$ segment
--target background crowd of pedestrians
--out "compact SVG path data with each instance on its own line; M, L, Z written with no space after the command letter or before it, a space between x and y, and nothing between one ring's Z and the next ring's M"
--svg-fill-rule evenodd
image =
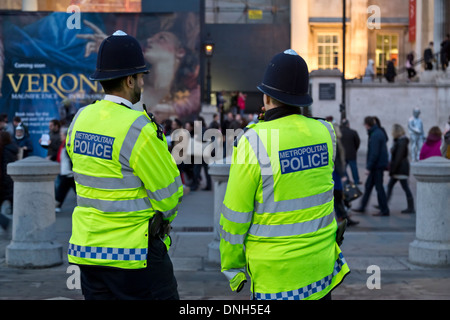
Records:
M363 122L368 134L368 141L365 176L358 171L358 157L361 141L357 131L351 127L348 119L343 119L341 125L337 125L331 116L327 119L333 123L337 137L338 146L335 168L333 175L335 182L335 209L338 220L347 219L348 225L357 225L359 222L350 218L350 211L365 213L372 190L376 189L379 212L373 215L390 216L389 203L395 185L399 182L405 194L407 207L402 213L415 213L414 198L409 187L410 162L415 161L411 153L411 141L402 125L397 123L392 126L391 135L393 140L390 148L388 148L389 136L377 117L367 116ZM0 178L0 226L7 228L12 213L13 195L13 181L7 173L7 164L28 157L33 154L33 148L27 128L18 117L14 117L13 122L9 124L7 115L3 114L0 117ZM245 94L239 95L235 96L241 100L240 105L233 109L223 115L222 121L219 113L215 114L210 124L206 124L202 117L197 117L195 121L167 120L163 123L170 151L180 139L177 135L177 129L186 129L194 140L194 132L201 132L200 139L208 128L221 131L225 142L226 130L244 129L247 125L258 122L258 114L244 114L242 106L245 102ZM54 119L49 122L49 141L40 145L47 150L47 159L60 163L61 171L55 182L56 212L59 212L67 194L71 189L76 190L70 160L65 149L66 126L62 126L58 120ZM193 158L178 164L186 193L197 190L203 185L203 190L212 190L212 183L208 171L208 163L203 159L195 162ZM450 116L448 122L442 130L437 126L431 127L420 149L420 161L433 156L442 156L450 159ZM353 199L346 199L344 189L348 183L353 183L363 191L358 205L351 209ZM389 179L386 185L383 179L386 170L389 174ZM226 153L226 144L224 144L224 156ZM412 120L418 121L418 116Z

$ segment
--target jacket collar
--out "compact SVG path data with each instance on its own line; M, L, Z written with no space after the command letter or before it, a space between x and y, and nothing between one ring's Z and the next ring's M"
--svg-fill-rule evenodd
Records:
M133 109L133 104L128 100L118 96L109 94L106 94L103 100L105 100L113 102L119 104L121 104L131 109Z
M287 116L295 114L301 114L301 112L300 108L296 107L288 106L280 106L265 112L264 119L265 122L274 120Z

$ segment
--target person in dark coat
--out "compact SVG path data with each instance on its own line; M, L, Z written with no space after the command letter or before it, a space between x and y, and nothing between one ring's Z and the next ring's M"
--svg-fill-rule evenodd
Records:
M375 187L378 195L378 204L380 209L380 213L373 214L379 216L389 216L390 212L388 207L386 194L383 185L383 175L384 171L388 166L388 154L386 142L386 135L378 126L375 121L374 117L367 116L364 121L364 125L368 131L369 138L368 143L367 157L366 172L368 176L365 185L365 190L361 202L360 207L354 211L363 213L368 203L372 189Z
M346 166L350 166L353 178L353 182L356 184L360 184L359 175L357 165L357 152L360 146L360 138L357 132L349 127L349 123L347 119L344 119L342 123L341 130L342 135L341 139L343 147L345 151L345 158Z
M425 70L429 70L429 71L433 70L433 64L434 60L435 60L433 51L434 43L432 42L430 42L428 47L424 50L424 56Z
M413 196L408 184L408 180L410 169L410 164L408 158L409 150L408 152L409 139L406 137L404 128L398 124L394 124L392 130L392 135L394 139L393 147L391 149L391 159L389 167L389 171L390 179L387 188L387 199L389 203L391 197L393 188L397 181L399 181L405 193L407 200L408 208L400 212L405 213L415 213Z
M17 160L19 149L17 145L13 142L10 134L5 131L0 131L0 161L1 159L0 172L1 179L0 188L0 202L2 209L7 207L11 207L13 202L13 181L11 177L7 174L7 166L8 164ZM0 212L0 226L6 230L9 224L9 219L3 215L8 212Z
M386 80L391 83L395 81L395 78L397 74L396 71L395 65L396 59L392 59L392 61L388 61L385 76Z

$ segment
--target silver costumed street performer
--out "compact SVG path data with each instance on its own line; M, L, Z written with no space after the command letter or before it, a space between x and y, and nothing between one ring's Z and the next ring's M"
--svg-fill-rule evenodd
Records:
M419 154L421 149L424 142L425 136L422 120L419 118L420 114L419 108L415 108L413 111L413 117L410 118L408 122L408 127L410 138L410 143L411 161L419 161Z

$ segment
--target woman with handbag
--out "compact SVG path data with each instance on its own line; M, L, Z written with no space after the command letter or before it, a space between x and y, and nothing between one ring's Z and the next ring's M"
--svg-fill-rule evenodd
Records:
M391 151L391 158L389 170L390 179L387 188L387 196L388 202L391 196L393 188L397 181L399 181L405 193L407 200L408 208L400 212L405 213L415 213L413 196L408 184L410 165L408 158L408 151L409 139L406 137L404 128L398 124L394 124L392 128L392 134L394 141Z

